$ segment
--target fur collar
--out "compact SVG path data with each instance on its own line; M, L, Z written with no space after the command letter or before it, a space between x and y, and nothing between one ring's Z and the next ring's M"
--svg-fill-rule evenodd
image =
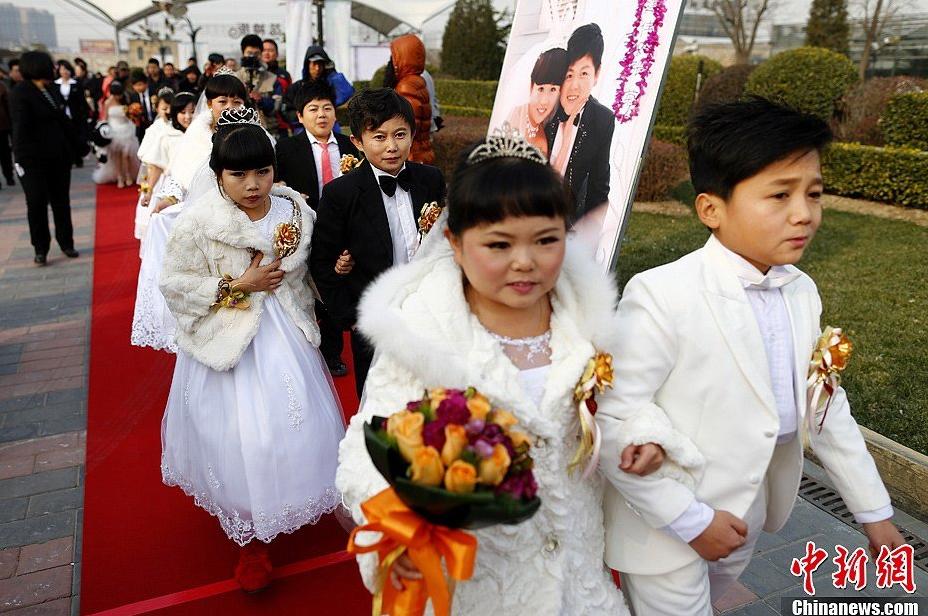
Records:
M275 254L272 241L259 232L258 227L230 200L222 195L216 188L192 205L186 214L196 218L204 235L209 239L242 249L255 249L265 254L265 262L273 259ZM298 249L291 255L281 261L281 270L291 271L298 265L306 262L309 254L310 242L315 219L315 212L308 207L300 194L293 190L282 186L275 186L270 194L277 197L289 198L300 208L302 220L301 239Z
M493 362L500 351L469 309L465 299L461 271L454 261L451 249L446 244L426 257L387 271L367 289L359 305L359 328L379 351L385 352L429 387L469 381L476 362ZM563 341L580 338L600 349L608 348L607 334L615 311L616 293L613 276L604 272L575 240L570 240L561 274L553 292L552 332ZM589 348L577 349L581 366L589 356Z

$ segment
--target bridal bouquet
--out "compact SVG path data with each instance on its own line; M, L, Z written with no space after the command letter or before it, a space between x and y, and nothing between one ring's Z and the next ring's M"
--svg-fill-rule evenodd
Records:
M379 589L374 599L374 613L421 615L430 597L436 616L446 616L450 611L451 593L440 564L443 558L448 575L456 581L471 577L477 546L476 538L460 529L477 529L497 524L515 524L528 519L540 508L528 436L514 428L519 421L509 412L492 406L487 398L471 387L466 390L434 389L388 418L374 416L364 427L367 449L376 468L392 486L362 504L362 509L369 523L354 530L349 541L349 553L377 552L380 558ZM394 561L406 552L423 574L423 581L404 580L405 590L397 591L386 581ZM383 534L379 543L361 547L354 542L357 531L377 531Z
M141 126L143 111L141 104L137 102L133 102L126 106L125 110L125 114L130 121L137 126Z

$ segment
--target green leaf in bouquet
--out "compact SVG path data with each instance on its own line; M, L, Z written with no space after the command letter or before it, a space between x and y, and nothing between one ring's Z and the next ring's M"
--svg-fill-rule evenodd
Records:
M505 495L497 495L490 491L476 491L472 493L454 493L442 488L418 485L405 478L398 478L392 485L402 501L414 511L433 523L452 528L460 528L473 530L499 524L516 524L531 518L540 506L541 502L537 497L529 501L517 500Z
M395 477L404 477L408 464L400 454L393 439L386 434L386 418L375 416L369 423L365 423L364 430L366 447L374 465L387 481L392 484Z

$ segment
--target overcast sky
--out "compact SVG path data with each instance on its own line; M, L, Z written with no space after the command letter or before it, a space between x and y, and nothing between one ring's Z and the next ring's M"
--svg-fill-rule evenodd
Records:
M240 22L271 24L284 21L285 11L285 2L278 0L264 0L260 2L242 2L238 0L212 0L191 5L190 14L195 23L214 23L213 29L216 37L226 29L225 25ZM79 38L112 38L113 32L110 26L62 0L0 0L0 2L10 2L18 6L29 6L46 9L56 15L56 24L60 46L77 50ZM776 23L803 21L808 13L810 0L773 0L778 4L771 16ZM928 13L928 0L896 0L908 3L906 12L917 13ZM514 6L514 0L493 0L500 7ZM852 14L862 0L851 0Z

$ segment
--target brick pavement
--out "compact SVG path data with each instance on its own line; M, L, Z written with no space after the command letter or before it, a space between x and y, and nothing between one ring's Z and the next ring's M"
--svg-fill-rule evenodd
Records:
M47 268L33 266L22 192L18 187L0 189L0 613L21 616L78 614L86 418L95 187L90 180L90 169L76 170L72 183L72 209L79 259L69 261L53 246ZM865 543L864 535L800 498L789 522L779 533L762 535L754 559L739 582L716 606L727 616L768 616L779 612L779 597L800 595L800 580L788 574L790 559L801 555L807 539L831 550L838 543L851 548ZM815 576L819 596L848 595L829 586L830 567L823 566ZM914 533L928 538L927 526L898 511L897 519ZM874 589L872 564L866 596L899 595L899 589L889 592ZM921 597L928 588L928 575L919 569L915 575ZM807 473L827 483L822 470L807 462Z
M54 243L45 269L32 264L33 251L29 239L24 196L19 186L0 189L0 613L15 615L38 614L52 616L78 613L90 316L92 279L95 191L90 168L75 170L72 179L72 217L75 229L75 243L82 256L76 260L66 259Z

